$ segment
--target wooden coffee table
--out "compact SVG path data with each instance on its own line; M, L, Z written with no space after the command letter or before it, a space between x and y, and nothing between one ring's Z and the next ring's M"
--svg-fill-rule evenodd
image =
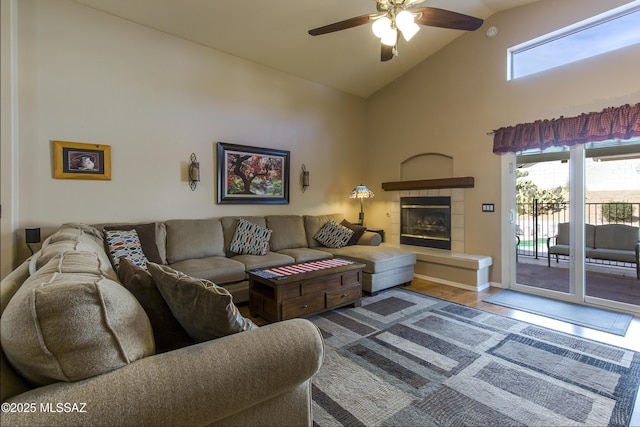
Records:
M365 265L343 260L338 260L348 262L343 265L327 267L322 265L323 260L315 262L323 268L315 270L289 274L287 270L284 275L276 276L275 274L291 267L303 270L315 267L312 263L301 263L269 269L249 271L249 308L251 316L259 316L271 322L279 321L297 317L303 317L351 304L355 306L360 306L362 294L362 271ZM323 261L329 263L335 259Z

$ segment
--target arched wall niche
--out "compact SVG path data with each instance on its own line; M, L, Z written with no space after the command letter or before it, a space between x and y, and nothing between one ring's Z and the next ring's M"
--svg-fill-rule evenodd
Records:
M400 163L400 177L401 181L421 180L430 179L453 178L453 158L444 154L438 153L422 153L408 158Z

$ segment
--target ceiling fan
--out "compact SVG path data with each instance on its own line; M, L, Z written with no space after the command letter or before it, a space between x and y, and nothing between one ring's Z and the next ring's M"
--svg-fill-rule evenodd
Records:
M312 36L320 35L356 27L373 21L372 29L375 35L381 39L381 61L389 61L397 54L398 30L408 42L419 30L419 24L427 26L472 31L478 29L483 23L482 19L447 10L430 7L414 7L427 0L376 0L378 13L362 15L313 29L308 32Z

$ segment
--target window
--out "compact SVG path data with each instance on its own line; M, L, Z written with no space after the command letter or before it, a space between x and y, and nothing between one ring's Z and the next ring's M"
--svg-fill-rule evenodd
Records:
M636 0L628 4L597 16L508 49L508 80L515 79L618 49L640 43L640 0Z

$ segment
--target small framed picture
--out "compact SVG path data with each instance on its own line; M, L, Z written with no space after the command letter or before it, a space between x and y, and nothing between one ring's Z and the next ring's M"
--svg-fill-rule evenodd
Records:
M53 141L54 171L54 178L59 179L78 179L101 180L111 180L111 146L105 145L59 141Z
M289 151L231 144L219 142L217 151L218 187L218 195L217 200L219 204L289 204L289 175L290 155Z

